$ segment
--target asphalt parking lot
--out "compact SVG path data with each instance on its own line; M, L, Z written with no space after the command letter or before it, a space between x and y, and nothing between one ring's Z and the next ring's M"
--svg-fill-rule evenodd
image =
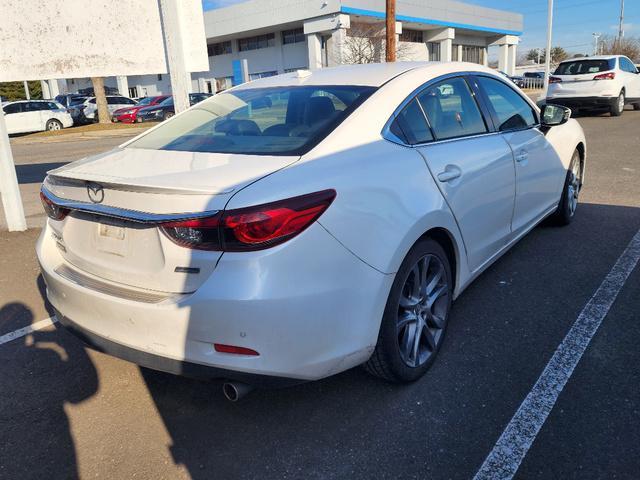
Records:
M356 368L331 378L286 389L255 391L235 405L223 399L220 382L203 382L152 371L87 349L55 323L20 337L28 327L53 315L43 298L43 287L33 250L38 228L21 233L0 232L0 425L0 478L308 478L406 478L467 479L475 476L573 326L607 276L640 229L640 113L629 110L621 117L593 116L579 118L589 141L586 181L575 221L565 229L542 224L480 277L455 302L445 344L430 372L422 380L407 386L389 385ZM598 309L603 318L541 427L518 469L515 479L636 479L640 466L640 271L637 265L614 293L605 283L604 294L612 303L609 310ZM22 145L16 153L19 175L35 196L43 170L42 163L60 163L73 156L62 149L99 151L124 140L111 139L102 145L93 140L70 147L63 143L44 146ZM43 220L34 210L31 226Z

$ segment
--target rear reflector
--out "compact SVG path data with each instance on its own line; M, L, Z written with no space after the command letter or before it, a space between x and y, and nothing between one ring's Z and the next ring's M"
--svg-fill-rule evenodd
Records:
M43 194L42 190L40 193L40 198L44 209L49 218L58 221L62 220L68 215L69 211L68 209L61 207L53 202Z
M222 212L208 218L166 223L160 224L161 230L175 243L186 248L217 251L251 251L269 248L282 243L298 235L322 215L335 199L336 191L331 189L261 205Z
M556 83L561 83L562 81L562 79L558 77L551 76L549 79L549 83L551 84Z
M606 73L594 76L594 80L611 80L615 79L615 72L608 72Z
M260 354L254 350L248 348L237 346L227 345L223 344L219 344L215 343L214 346L216 352L233 354L254 356L258 356Z

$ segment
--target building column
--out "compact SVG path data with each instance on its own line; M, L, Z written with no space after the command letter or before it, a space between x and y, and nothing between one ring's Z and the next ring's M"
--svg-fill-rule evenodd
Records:
M332 14L325 16L315 18L305 21L303 30L307 38L307 42L309 65L309 69L313 70L322 68L323 64L322 57L322 35L331 35L327 45L328 61L329 66L341 64L343 57L343 49L346 39L346 29L350 27L350 19L349 15L343 14Z
M52 79L48 81L50 96L50 98L54 98L58 95L60 94L58 83L56 79Z
M483 47L481 55L482 55L482 65L485 65L483 66L488 67L489 62L488 61L488 49L487 47Z
M490 44L499 46L498 69L509 75L514 75L515 73L517 46L519 39L517 36L509 35L504 35L506 36L499 37Z
M116 79L118 92L119 92L121 96L129 97L129 91L128 80L127 76L117 76Z
M45 80L40 80L41 85L42 97L44 99L51 99L51 95L48 82Z
M279 32L275 32L274 45L277 50L276 67L276 71L280 74L284 73L285 68L284 65L284 54L282 36L282 32L278 31Z
M346 41L346 29L342 28L335 29L331 33L331 37L329 40L329 45L327 46L329 54L328 55L328 67L337 66L343 64L343 51Z
M308 61L308 67L310 70L314 70L322 68L322 59L321 40L321 35L317 33L313 33L306 36L307 41Z
M440 61L447 62L452 61L453 45L453 41L455 38L455 28L444 28L442 29L426 31L424 37L424 42L436 42L440 44Z
M136 92L135 92L137 97L142 97L146 96L146 92L144 87L142 85L138 84L137 84L135 88L136 88Z
M507 68L506 72L510 75L515 75L516 64L517 58L517 45L516 44L512 45L509 45L508 52Z
M446 39L441 41L440 42L440 51L441 61L446 62L451 62L453 57L453 39Z
M207 90L207 86L206 79L202 77L201 77L199 78L198 79L198 91L201 93L208 93Z

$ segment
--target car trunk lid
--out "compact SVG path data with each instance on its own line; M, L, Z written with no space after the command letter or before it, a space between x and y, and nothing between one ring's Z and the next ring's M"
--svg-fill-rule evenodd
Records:
M62 204L70 206L72 212L62 221L50 221L61 255L70 267L104 280L133 287L163 292L184 293L195 291L213 271L221 252L193 250L177 245L161 232L157 225L162 219L191 218L214 213L223 209L232 195L249 184L296 161L297 157L202 153L123 148L76 162L50 172L42 186Z

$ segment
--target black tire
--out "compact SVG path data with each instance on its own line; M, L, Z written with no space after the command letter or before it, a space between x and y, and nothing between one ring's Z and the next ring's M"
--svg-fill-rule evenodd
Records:
M63 128L63 124L58 120L54 119L50 119L46 122L45 129L48 131L53 131L60 130Z
M447 256L441 245L432 239L426 237L414 245L405 258L396 274L386 305L380 328L376 347L372 355L364 366L369 373L391 382L400 383L416 381L427 371L432 364L444 339L451 307L452 291L452 277L450 264ZM436 259L440 261L433 264L444 267L442 277L446 283L435 289L442 289L443 293L437 297L438 308L442 319L442 327L435 330L434 339L435 347L424 351L428 355L424 361L416 366L409 366L402 356L399 337L399 313L401 309L400 298L406 286L413 268L424 258ZM423 328L427 329L428 321Z
M612 104L610 109L610 113L612 117L616 117L621 116L624 110L625 100L625 94L622 90L614 103L615 104Z
M174 116L176 114L173 112L168 111L170 112L165 112L163 116L163 120L166 120Z
M634 103L633 105L633 109L636 111L640 110L640 103Z
M578 197L582 184L582 167L580 154L577 148L574 152L565 180L561 198L557 209L552 216L554 223L561 226L570 224L574 218L577 206ZM572 206L570 199L570 191L573 187L575 194L575 204Z

